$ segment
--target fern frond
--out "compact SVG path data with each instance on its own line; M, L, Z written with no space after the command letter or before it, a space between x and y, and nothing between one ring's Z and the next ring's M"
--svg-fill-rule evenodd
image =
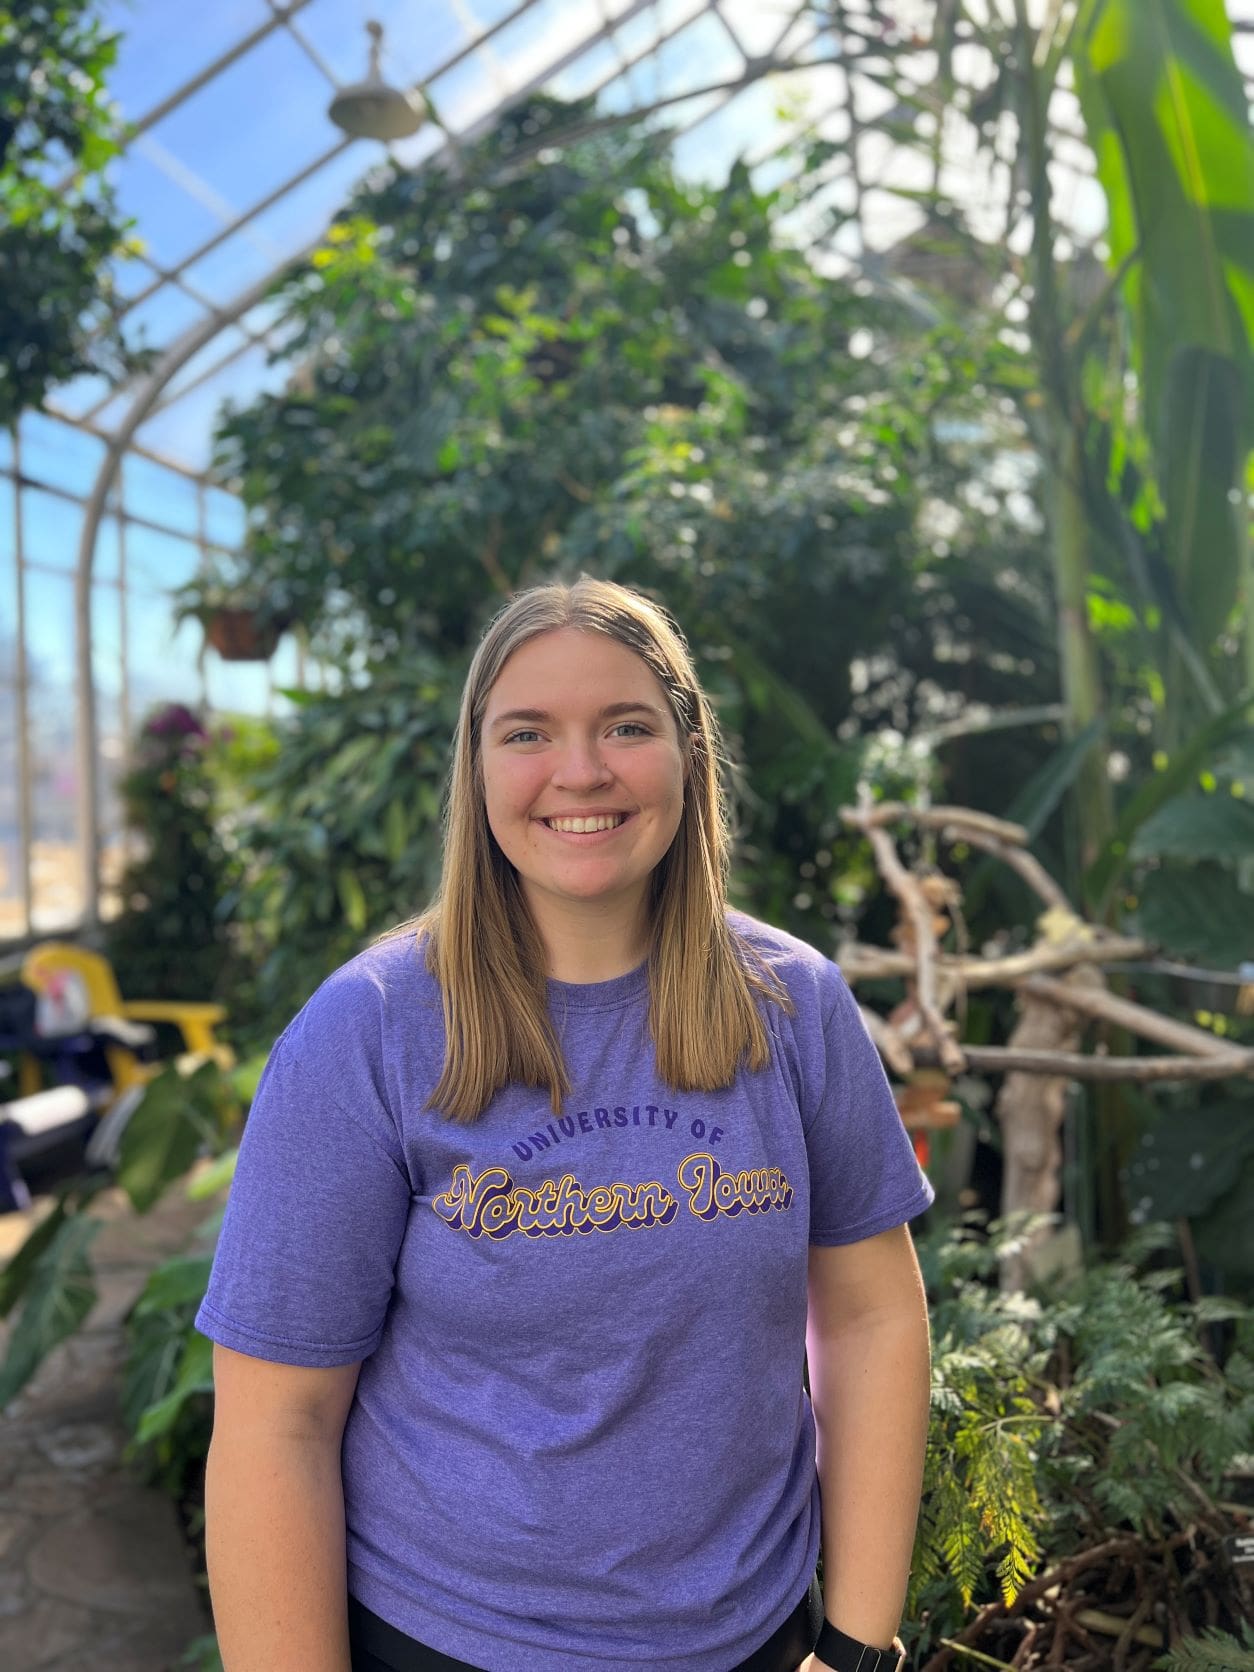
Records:
M1184 1639L1167 1654L1154 1662L1154 1666L1162 1672L1254 1672L1254 1629L1246 1625L1243 1629L1244 1645L1231 1635L1215 1630L1206 1631L1197 1637Z

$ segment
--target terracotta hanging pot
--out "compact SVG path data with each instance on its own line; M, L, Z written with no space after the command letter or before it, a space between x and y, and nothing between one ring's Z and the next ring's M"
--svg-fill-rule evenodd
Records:
M225 606L218 609L205 620L206 641L224 660L233 662L266 661L272 656L288 624L287 619L263 612L260 608L243 606Z

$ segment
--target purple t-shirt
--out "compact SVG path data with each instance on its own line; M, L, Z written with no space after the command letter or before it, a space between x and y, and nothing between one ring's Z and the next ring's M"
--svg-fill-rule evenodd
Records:
M445 1043L439 994L412 937L372 947L328 978L276 1043L252 1106L210 1284L196 1324L211 1339L257 1358L312 1367L364 1361L342 1443L349 1590L370 1609L419 1641L492 1672L632 1672L641 1667L725 1672L767 1638L795 1607L814 1571L821 1536L814 1422L803 1384L809 1244L850 1244L910 1220L931 1202L876 1054L837 966L801 941L735 912L732 928L759 948L790 990L797 1014L764 1004L773 1042L770 1066L714 1093L678 1093L659 1080L647 1024L647 969L593 985L550 983L550 1003L573 1088L558 1118L544 1089L507 1086L469 1126L424 1109L441 1071Z

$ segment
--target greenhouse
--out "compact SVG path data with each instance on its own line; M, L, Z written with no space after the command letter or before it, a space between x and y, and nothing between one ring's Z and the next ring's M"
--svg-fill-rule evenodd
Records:
M351 972L391 968L416 920L434 996L413 1011L443 1044L392 1171L410 1174L388 1319L407 1306L403 1249L473 1248L481 1330L583 1386L556 1321L516 1337L495 1273L639 1293L680 1234L717 1253L696 1295L714 1323L720 1281L810 1211L805 1419L825 1502L838 1491L817 1315L835 1251L911 1223L931 1319L930 1428L900 1614L908 1664L944 1668L1235 1669L1254 1664L1254 0L221 0L192 23L164 0L0 0L0 1665L141 1671L278 1663L205 1530L211 1429L262 1328L227 1323L227 1269L262 1179L308 1212L311 1245L252 1224L257 1268L310 1269L333 1244L352 1284L375 1257L348 1150L303 1140L261 1173L300 1047L312 1117L426 1073L399 1036L370 1074ZM512 1580L508 1528L465 1575L464 1619L437 1603L452 1532L405 1577L366 1555L369 1512L348 1495L349 1626L327 1666L408 1667L353 1607L446 1665L754 1667L779 1595L741 1569L699 1622L660 1592L656 1618L582 1610L578 1565L558 1583ZM883 1104L886 1137L923 1192L898 1217L825 1208L823 1166L857 1177L854 1152L824 1151L792 981L821 966L827 1050L842 1014L853 1104ZM583 1088L562 1006L622 1003L639 974L650 1074ZM733 1124L741 1085L781 1052L809 1187ZM589 1509L581 1558L598 1583L636 1553ZM618 700L595 750L562 729L592 688ZM826 1523L810 1612L849 1607ZM789 1672L824 1672L832 1639L802 1621ZM392 1336L362 1357L348 1459ZM784 1277L748 1269L776 1341ZM531 1560L544 1567L536 1505L519 1496ZM524 1411L530 1380L501 1381L501 1411Z

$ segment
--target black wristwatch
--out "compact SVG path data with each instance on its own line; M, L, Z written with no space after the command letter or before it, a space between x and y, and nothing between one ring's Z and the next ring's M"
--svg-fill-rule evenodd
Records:
M898 1638L894 1638L892 1646L885 1649L877 1649L858 1640L836 1628L825 1618L813 1651L814 1655L834 1672L904 1672L905 1662L904 1647Z

